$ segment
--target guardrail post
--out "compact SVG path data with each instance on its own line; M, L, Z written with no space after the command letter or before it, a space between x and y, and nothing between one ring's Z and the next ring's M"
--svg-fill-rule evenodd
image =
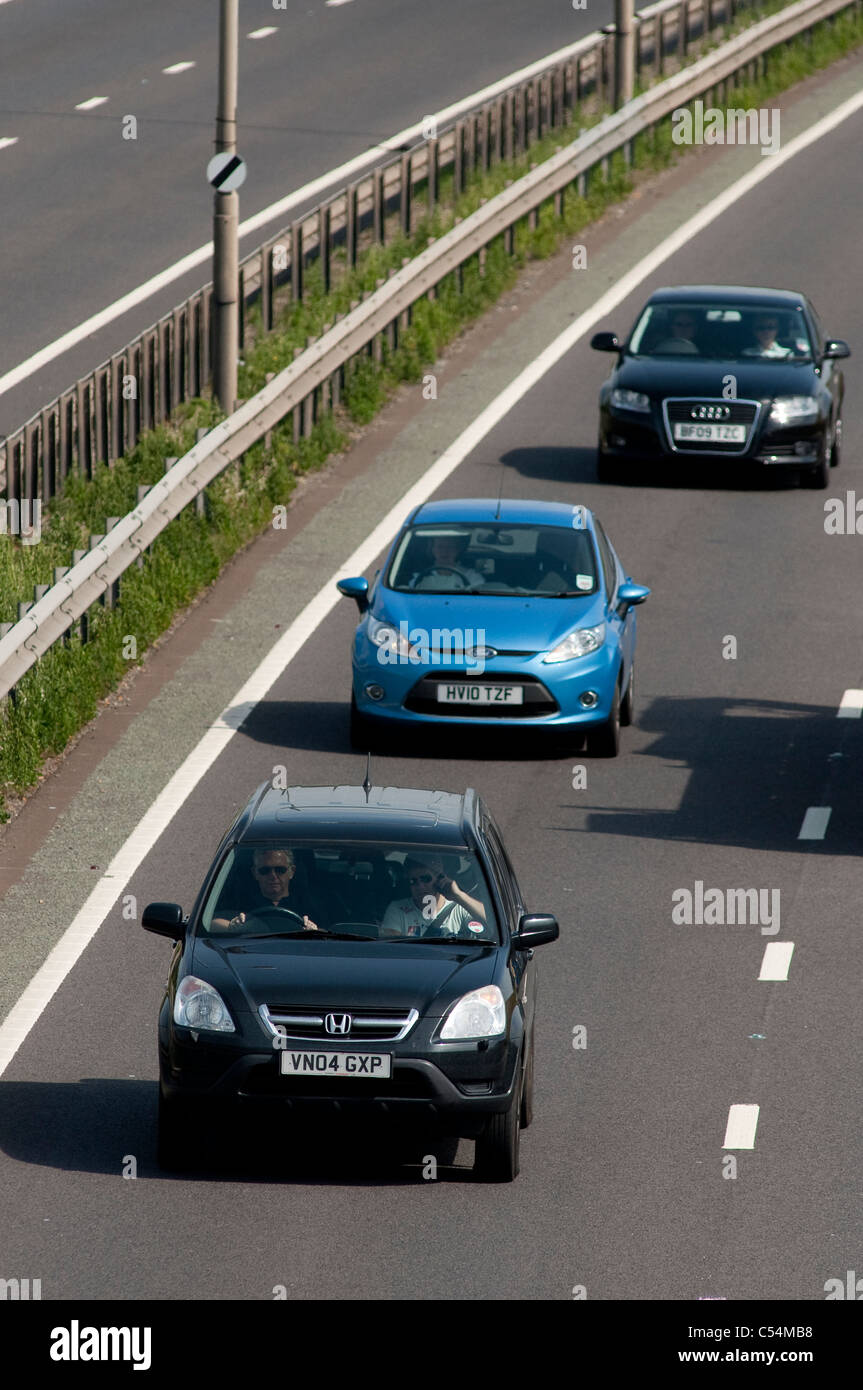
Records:
M460 119L456 124L453 134L453 192L456 199L460 196L463 190L463 167L464 157L463 142L464 136L463 123Z
M330 252L331 230L331 207L329 203L319 208L318 221L318 237L323 287L325 293L329 293L331 286L331 267Z
M290 236L291 240L291 289L292 305L296 305L303 298L303 227L301 219L292 224Z
M678 10L678 57L681 61L686 55L688 50L688 0L682 0Z
M427 141L427 186L429 215L433 217L436 207L439 172L439 143L436 137Z
M359 225L358 184L354 183L349 186L346 193L345 222L345 234L347 265L351 268L355 267L357 258Z
M384 172L381 168L374 172L373 179L373 220L372 225L373 241L382 246L386 244L386 217Z
M410 151L402 154L400 162L400 216L401 230L406 237L410 237L411 225L411 199L412 157Z

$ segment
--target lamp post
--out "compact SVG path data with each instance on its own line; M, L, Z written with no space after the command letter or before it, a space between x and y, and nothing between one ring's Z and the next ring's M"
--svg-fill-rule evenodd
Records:
M633 98L634 90L634 0L615 0L615 109L619 109Z
M223 410L229 414L234 410L237 394L237 369L239 324L238 301L239 262L238 251L239 198L238 192L222 192L217 190L214 195L214 221L213 225L214 261L213 275L214 293L214 392ZM220 37L218 102L215 147L217 153L236 153L237 70L238 58L238 0L220 0Z

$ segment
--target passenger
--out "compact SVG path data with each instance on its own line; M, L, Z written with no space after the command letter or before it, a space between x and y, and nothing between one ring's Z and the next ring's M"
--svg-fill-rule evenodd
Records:
M257 894L250 887L248 897L244 896L246 910L233 911L229 916L214 917L211 922L210 931L236 930L244 925L248 916L254 915L257 909L272 907L286 908L302 918L305 930L320 930L295 901L290 899L290 886L297 868L291 850L263 849L258 847L254 852L251 873L257 888Z
M756 356L772 358L786 358L793 355L793 349L780 345L776 340L776 336L779 326L776 316L769 314L761 314L756 317L754 327L756 341L755 345L743 349L743 356Z
M379 936L447 936L468 935L468 923L485 925L486 912L482 903L465 892L444 870L442 861L437 855L405 859L411 897L394 901L386 908Z

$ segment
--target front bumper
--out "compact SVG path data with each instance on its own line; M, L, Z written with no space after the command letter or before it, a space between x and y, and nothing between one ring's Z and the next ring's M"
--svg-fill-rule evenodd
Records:
M822 420L811 424L781 428L768 428L769 407L761 407L750 439L744 451L673 447L660 403L653 401L650 414L613 408L606 402L600 406L600 446L607 455L622 462L657 462L685 466L686 460L707 461L717 464L806 468L818 464L826 445L827 423Z
M353 689L358 712L372 719L418 725L450 725L470 727L536 727L564 728L599 725L609 718L621 660L620 651L608 641L597 652L565 662L549 664L536 655L521 657L499 656L484 662L481 670L463 666L403 663L381 666L374 658L358 659L355 652L353 666ZM437 702L437 684L458 686L493 685L521 685L525 696L521 705ZM596 696L596 703L585 707L579 697L587 691ZM371 698L366 687L375 686L384 692L379 699Z
M406 1125L441 1126L464 1137L475 1137L490 1114L507 1110L512 1101L521 1042L519 1021L509 1038L429 1045L420 1038L409 1038L400 1043L346 1044L336 1041L287 1040L286 1050L391 1054L393 1075L387 1080L318 1075L282 1076L280 1069L281 1048L246 1044L240 1037L197 1034L197 1041L187 1028L160 1029L160 1078L164 1098L208 1103L214 1106L235 1104L266 1114L275 1111L313 1113L320 1117L376 1117ZM428 1033L437 1021L425 1020Z

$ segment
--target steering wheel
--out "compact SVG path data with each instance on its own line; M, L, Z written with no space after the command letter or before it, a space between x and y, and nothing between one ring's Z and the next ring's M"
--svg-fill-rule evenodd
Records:
M270 905L257 908L246 914L246 926L248 923L249 918L264 917L274 914L293 919L304 930L309 930L305 926L302 916L291 909L285 908L275 905Z
M439 573L448 572L457 576L460 581L459 587L466 588L471 587L470 582L467 578L460 570L453 566L440 564L429 567L418 574L414 587L418 586L419 581L428 575Z

